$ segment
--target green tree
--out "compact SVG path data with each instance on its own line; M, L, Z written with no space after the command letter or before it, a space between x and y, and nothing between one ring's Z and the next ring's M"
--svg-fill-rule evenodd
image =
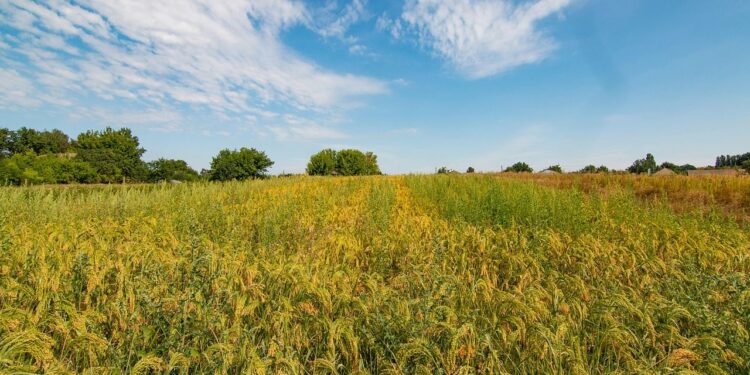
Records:
M631 173L639 174L646 173L652 173L657 171L657 165L654 156L648 152L645 159L639 159L634 162L627 170Z
M559 166L561 165L551 165L553 166L549 166L546 170L555 171L553 172L561 173L563 172L561 167Z
M588 165L577 172L581 173L597 173L597 167L594 165Z
M745 160L741 165L743 169L749 173L750 173L750 158L749 160Z
M310 175L332 175L336 168L337 151L331 149L325 149L311 156L310 161L307 166L306 172Z
M505 172L514 172L518 173L525 172L533 172L533 170L527 163L523 162L518 162L505 169Z
M475 173L475 169L474 168L470 166L470 167L467 168L466 173Z
M15 131L4 128L0 129L0 157L29 152L33 152L39 155L46 154L56 154L65 153L70 150L70 139L65 133L57 129L40 131L33 129L23 127Z
M596 169L596 173L608 173L610 172L609 168L603 165L601 165Z
M191 168L184 160L167 159L161 158L160 159L147 163L148 173L148 180L152 182L177 180L178 181L194 181L200 178L198 172Z
M364 153L358 150L348 149L337 151L325 149L312 156L307 168L307 173L311 175L340 175L344 176L365 175L379 175L381 172L377 163L377 156L371 152Z
M0 128L0 158L8 157L12 154L11 149L12 149L11 142L11 137L13 132L6 128Z
M147 173L147 168L141 157L145 151L139 144L138 138L133 135L130 129L124 128L117 130L108 127L102 131L88 131L79 135L74 143L74 147L77 154L75 159L89 163L94 167L102 181L112 183L126 180L135 181L145 180Z
M443 167L438 168L436 172L438 174L453 174L458 172L454 170L453 170L443 166Z
M0 183L21 185L22 184L37 184L84 183L96 182L96 171L88 163L54 155L37 155L30 151L23 153L18 153L11 156L0 160Z
M226 149L220 151L218 155L213 158L211 165L210 180L215 181L240 180L262 178L266 176L266 171L275 163L268 158L266 154L253 148L250 149L242 147L239 151Z

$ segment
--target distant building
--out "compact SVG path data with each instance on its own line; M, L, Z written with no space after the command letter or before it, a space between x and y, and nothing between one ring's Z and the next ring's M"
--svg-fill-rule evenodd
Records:
M674 176L678 174L674 172L674 171L668 168L662 168L662 169L653 174L653 176Z
M741 174L739 170L733 169L702 169L700 170L689 170L688 173L689 176L694 176L698 177L703 176L737 176Z
M551 175L555 175L560 174L559 172L547 169L548 170L546 170L539 172L538 173L538 174Z

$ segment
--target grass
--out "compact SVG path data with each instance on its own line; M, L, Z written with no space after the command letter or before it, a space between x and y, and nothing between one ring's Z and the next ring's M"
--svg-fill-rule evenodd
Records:
M715 196L721 191L746 188L748 183L693 179L647 181L637 177L554 176L547 178L451 175L350 178L295 178L233 183L70 188L42 187L0 189L0 373L364 373L453 374L486 373L747 373L750 369L750 241L741 203L726 205L716 197L693 208L675 205L681 190ZM645 198L641 191L646 184L657 184L660 193Z

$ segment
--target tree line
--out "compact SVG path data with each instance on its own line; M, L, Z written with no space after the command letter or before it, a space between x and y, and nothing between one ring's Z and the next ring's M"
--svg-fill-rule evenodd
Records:
M147 162L143 161L142 157L146 150L140 146L139 139L127 128L115 129L108 127L102 130L90 130L71 138L60 130L37 130L23 127L17 130L0 128L0 184L9 185L39 184L98 183L115 183L206 180L213 181L241 180L267 177L268 169L275 163L262 151L244 147L237 150L223 149L212 159L210 169L199 172L192 168L183 160L162 158ZM350 149L338 151L327 149L312 156L306 172L311 175L372 175L381 173L377 163L377 157L373 153Z
M23 127L17 130L0 128L0 184L10 185L39 184L152 182L167 181L220 181L254 179L267 177L268 170L274 163L265 153L254 148L242 148L238 150L222 149L211 161L210 169L197 172L183 160L162 158L147 162L141 159L146 150L141 147L138 139L129 128L94 130L85 131L73 139L60 130L37 130ZM381 175L376 154L352 149L337 150L325 149L311 156L305 172L310 175L334 176ZM640 174L653 173L666 168L682 175L699 168L689 164L678 165L670 162L657 163L653 155L649 153L645 158L636 160L624 171L611 170L605 166L589 165L575 172L582 173L628 173ZM736 155L722 155L716 158L715 168L733 168L742 167L750 172L750 153ZM520 173L535 171L526 162L517 162L502 171ZM559 173L564 172L559 165L552 165L544 170ZM441 166L436 173L459 173ZM474 167L468 167L466 173L474 173Z
M663 169L668 169L678 174L686 175L689 170L708 169L713 167L699 168L690 164L685 164L679 165L668 161L658 164L654 156L649 152L645 158L636 160L627 168L623 171L616 170L612 170L603 165L597 166L593 165L588 165L579 170L573 172L576 173L621 173L644 174L655 173ZM741 168L750 173L750 153L738 155L724 155L717 157L715 168ZM535 170L525 162L517 162L512 165L504 169L503 172L522 173L531 173ZM442 174L459 173L458 171L450 169L446 167L441 167L436 170L436 174ZM562 173L563 171L560 165L552 165L541 171L549 171L558 173ZM474 173L474 167L468 167L466 173Z

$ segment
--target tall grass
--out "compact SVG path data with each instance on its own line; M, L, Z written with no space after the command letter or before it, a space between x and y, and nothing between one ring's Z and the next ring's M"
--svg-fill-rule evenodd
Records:
M675 212L666 197L644 201L627 185L604 192L487 176L411 176L354 178L297 178L238 183L88 188L0 188L0 372L179 373L601 373L672 372L745 373L750 371L750 239L742 223L702 212Z

